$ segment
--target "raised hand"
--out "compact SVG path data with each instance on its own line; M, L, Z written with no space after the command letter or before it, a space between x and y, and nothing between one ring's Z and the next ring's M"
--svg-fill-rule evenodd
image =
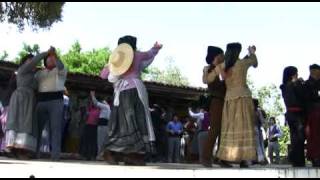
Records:
M154 45L155 48L161 49L163 46L163 45L158 43L157 41Z
M249 54L255 54L256 48L256 46L252 45L254 46L249 46L248 50L249 52Z
M49 56L50 55L54 55L55 57L56 53L56 50L52 45L48 51Z

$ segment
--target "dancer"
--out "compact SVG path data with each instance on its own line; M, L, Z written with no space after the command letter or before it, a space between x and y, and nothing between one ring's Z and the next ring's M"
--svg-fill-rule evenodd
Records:
M226 92L226 86L224 80L221 80L219 76L215 70L216 66L224 61L224 53L222 49L218 47L209 46L207 52L206 61L208 65L204 68L203 77L203 83L208 84L208 88L211 99L210 107L209 111L210 119L210 129L209 129L207 142L205 144L204 150L202 159L203 159L202 165L206 167L212 167L212 155L213 149L221 132L221 125L223 108L224 100ZM229 166L224 161L218 162L222 165Z
M153 149L152 147L155 140L155 135L153 130L151 117L149 109L148 94L146 89L140 77L142 70L149 66L158 52L162 47L162 45L156 42L152 48L146 52L141 52L136 50L136 37L130 36L124 36L118 40L118 46L114 51L110 57L109 63L102 72L101 76L103 79L107 79L114 84L114 106L112 107L109 125L109 141L106 145L105 159L110 163L116 164L120 161L117 157L120 157L123 153L125 163L129 165L145 165L144 158L145 154Z
M239 59L239 55L241 51L241 43L231 43L227 45L227 49L225 55L225 63L215 68L221 74L225 80L227 89L223 111L223 115L219 150L217 155L219 159L230 162L240 163L240 167L248 167L248 161L253 161L257 159L255 135L254 126L255 122L254 115L254 106L251 92L247 84L247 73L250 66L257 67L258 63L255 53L255 47L253 46L248 48L249 52L249 57L242 60Z
M305 106L306 98L305 94L306 90L305 84L303 80L298 78L298 69L293 66L289 66L284 69L283 74L283 84L280 86L287 111L285 115L286 122L288 122L290 130L291 148L289 152L289 159L293 167L304 167L305 163L304 142L305 142L304 125L306 117L305 112L306 107Z
M35 77L38 83L38 91L36 113L37 111L37 118L39 122L38 133L39 134L37 152L38 150L38 157L40 157L39 152L39 148L41 145L40 141L42 132L47 122L49 122L50 132L50 142L52 147L51 156L52 161L58 161L60 158L63 127L62 128L63 120L63 114L64 102L63 95L65 88L65 84L67 76L67 71L64 65L57 55L56 51L54 47L52 47L50 53L46 56L44 60L44 64L45 68L40 70L36 73Z
M306 81L308 101L308 112L307 110L308 115L306 125L307 150L307 155L308 159L312 161L313 167L320 167L320 130L319 132L320 126L320 66L316 64L310 66L310 76L308 80Z
M38 134L37 131L37 122L34 115L35 103L35 96L34 91L36 88L36 79L35 81L36 66L39 62L49 54L53 52L53 48L49 48L51 49L47 52L42 53L36 56L29 54L22 58L22 59L17 72L17 89L13 93L11 97L9 106L7 123L6 132L6 147L15 155L20 159L31 159L36 151L37 141L36 139Z

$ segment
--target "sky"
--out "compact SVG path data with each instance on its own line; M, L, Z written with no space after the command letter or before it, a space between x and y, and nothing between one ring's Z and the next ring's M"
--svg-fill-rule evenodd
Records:
M46 50L52 45L66 52L77 39L85 50L109 46L112 50L116 47L118 38L124 35L133 35L138 38L137 45L140 50L149 50L153 45L157 41L163 44L163 48L155 59L152 65L164 69L169 59L173 59L175 64L179 67L183 75L187 77L191 86L200 87L205 87L201 80L203 67L206 65L205 60L208 45L218 46L225 50L227 44L231 42L240 42L243 47L241 57L246 56L248 45L256 45L259 64L258 68L251 68L248 73L257 87L273 83L280 86L282 78L282 72L285 67L291 65L298 67L300 76L305 79L309 77L309 65L319 62L320 44L320 3L251 3L206 2L184 3L180 2L174 3L155 2L145 3L130 2L81 3L69 2L64 5L62 22L55 23L50 30L40 30L36 32L31 31L28 27L21 33L17 30L16 26L4 23L0 23L0 52L5 50L10 54L9 58L14 58L22 47L22 43L33 44L39 44L42 51Z

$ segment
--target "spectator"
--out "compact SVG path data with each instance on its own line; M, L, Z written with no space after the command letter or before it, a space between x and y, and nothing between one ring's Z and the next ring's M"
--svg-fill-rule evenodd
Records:
M102 159L103 161L103 148L104 144L107 144L108 138L108 122L110 118L110 114L111 112L110 107L107 101L108 100L105 100L101 102L98 101L95 96L95 92L93 91L91 91L91 98L94 106L100 109L100 111L98 123L98 142L97 140L98 146L98 155L97 159Z
M180 161L180 156L181 140L181 136L183 131L183 127L180 121L179 120L177 115L174 115L173 120L168 123L167 128L167 132L169 133L169 137L168 154L168 162L170 163L174 162L179 163Z
M276 121L274 117L271 117L270 120L270 126L268 129L268 133L267 131L269 141L268 150L270 161L271 165L272 164L274 163L273 159L273 155L275 152L276 156L276 159L275 164L279 164L280 162L280 148L279 139L282 135L282 133L280 128L276 123Z

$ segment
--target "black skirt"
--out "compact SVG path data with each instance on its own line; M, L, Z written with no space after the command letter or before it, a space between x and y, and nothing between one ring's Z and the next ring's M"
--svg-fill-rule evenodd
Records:
M87 124L84 129L81 139L80 143L80 147L79 154L83 157L84 157L88 160L92 160L96 158L97 154L97 126L95 125L89 125Z
M146 119L145 110L143 105L138 95L138 92L136 88L120 92L119 101L119 106L113 106L111 112L111 117L109 123L108 130L109 141L105 146L107 150L114 152L122 153L126 154L135 153L143 154L148 150L147 146L149 145L148 137L148 133Z

